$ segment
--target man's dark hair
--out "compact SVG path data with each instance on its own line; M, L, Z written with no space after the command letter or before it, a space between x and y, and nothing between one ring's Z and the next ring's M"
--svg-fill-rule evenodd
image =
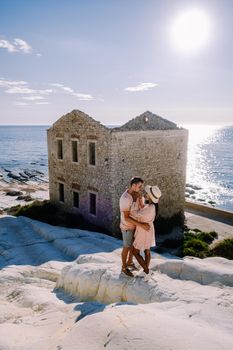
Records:
M130 180L130 184L132 187L133 184L144 183L144 180L142 178L138 177L134 177Z

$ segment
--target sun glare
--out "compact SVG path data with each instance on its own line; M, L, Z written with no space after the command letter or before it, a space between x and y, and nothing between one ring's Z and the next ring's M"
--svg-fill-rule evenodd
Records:
M174 20L171 27L171 33L174 45L178 49L183 52L190 53L198 51L204 47L208 43L210 31L210 24L209 19L207 15L204 11L200 9L194 8L181 12Z

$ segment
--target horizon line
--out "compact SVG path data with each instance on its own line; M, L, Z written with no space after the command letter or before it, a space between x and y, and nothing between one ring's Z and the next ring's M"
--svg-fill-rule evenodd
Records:
M233 126L233 123L226 122L218 123L208 123L204 122L202 123L184 122L177 122L176 125L179 126L185 125L186 126L208 125L217 126L221 127L222 126ZM39 126L51 126L55 123L50 123L52 124L0 124L0 128L2 126ZM123 124L124 123L119 124L109 122L111 123L101 123L102 125L109 126L107 125L114 126L122 126Z

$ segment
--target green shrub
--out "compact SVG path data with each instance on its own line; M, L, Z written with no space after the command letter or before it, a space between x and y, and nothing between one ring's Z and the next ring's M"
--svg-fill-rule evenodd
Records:
M189 230L184 233L184 238L181 256L185 256L187 255L202 258L209 256L209 248L208 243L202 240L205 235L199 236L204 233L203 232L196 234Z
M192 247L188 247L190 248L184 248L183 252L183 256L192 256L200 258L204 258L210 255L209 254L207 251L197 251Z
M191 256L196 256L196 250L195 252L194 248L190 247L189 248L185 248L183 251L183 255L186 256L186 255Z
M9 209L11 215L18 216L25 216L35 220L41 221L55 226L61 226L71 228L78 228L80 229L104 233L108 235L112 235L110 231L106 230L106 229L95 225L85 220L81 214L76 214L64 211L63 209L57 206L49 201L45 200L46 201L35 201L32 203L24 206L20 206L13 207Z
M61 222L59 216L57 216L59 208L47 201L34 201L34 202L28 205L22 206L16 209L15 213L12 215L19 216L25 216L35 220L37 220L48 223L53 225L57 225Z
M214 239L218 238L218 233L215 231L210 231L209 233L211 234Z
M184 242L184 248L191 248L195 249L195 251L199 252L204 251L208 251L208 244L204 242L197 238L191 238L193 239L188 239L188 240Z
M222 241L221 241L214 246L211 250L212 257L213 256L218 256L223 257L227 259L233 260L233 239L226 239Z
M190 229L189 231L185 231L184 234L184 240L188 240L192 238L195 238L196 236Z
M201 232L196 235L196 239L197 238L200 240L209 244L212 243L213 240L218 237L217 233L214 231L210 232Z
M7 208L4 209L7 214L10 215L15 215L16 211L17 213L18 211L21 207L21 205L18 205L14 206Z
M191 231L197 232L195 233L202 232L200 229L196 228L195 228Z
M188 256L192 256L200 258L215 256L220 256L229 259L233 259L233 239L226 239L218 243L212 248L209 247L209 244L213 242L214 239L218 238L217 232L213 231L207 232L203 232L198 229L187 229L184 231L184 235L183 239L176 240L174 239L168 239L163 242L161 249L164 247L166 250L172 249L176 249L176 254L181 257Z
M192 230L188 230L184 232L184 239L187 240L194 238L196 238L206 243L210 244L214 239L218 237L218 234L214 231L207 232L203 232L198 229L194 229Z

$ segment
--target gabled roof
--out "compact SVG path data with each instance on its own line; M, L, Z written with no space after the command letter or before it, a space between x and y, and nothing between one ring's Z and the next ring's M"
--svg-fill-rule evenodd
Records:
M128 131L147 130L165 130L176 129L180 129L176 124L157 115L149 111L147 111L142 114L136 117L129 121L125 124L119 127L112 129L114 131Z
M81 111L76 109L64 115L57 120L48 130L58 127L63 124L67 125L68 128L77 123L79 124L88 120L88 122L99 128L102 128L111 132L120 131L129 131L158 130L168 130L181 129L176 124L157 115L149 111L147 111L140 115L132 119L123 125L119 127L115 127L111 128L112 127L105 126L88 115Z
M106 129L107 129L106 126L105 126L88 115L83 112L79 110L76 109L66 114L61 117L52 125L50 129L64 123L69 125L70 124L74 124L77 122L83 122L86 120L88 120L88 122L98 127L100 127Z

